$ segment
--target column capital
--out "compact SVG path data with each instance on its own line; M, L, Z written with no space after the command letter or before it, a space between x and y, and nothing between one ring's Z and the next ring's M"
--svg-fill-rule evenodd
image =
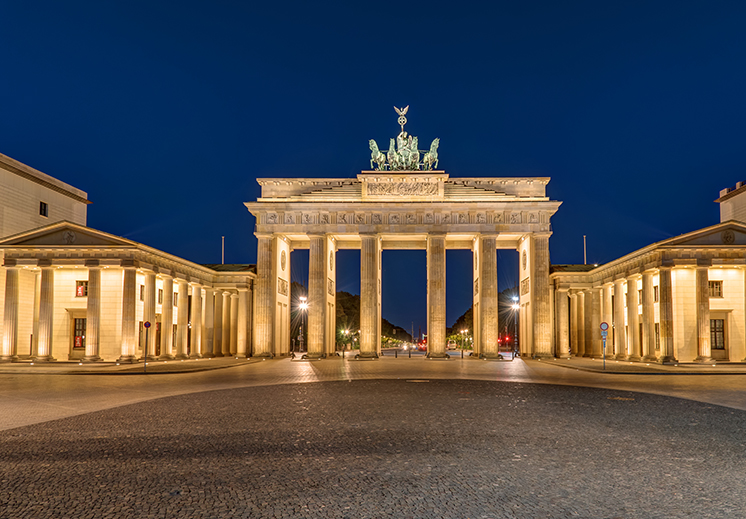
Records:
M90 269L91 268L101 268L100 261L101 260L95 259L86 259L84 262L84 266Z
M701 268L708 268L712 266L712 259L697 259L696 262L696 266L698 269Z
M273 233L267 233L255 232L255 237L258 239L271 239L278 235L279 234Z
M38 259L37 262L37 266L41 267L42 268L53 268L52 261L53 260L47 259Z
M627 279L630 280L635 280L640 279L642 278L642 274L638 272L634 272L636 273L631 273L627 275Z
M17 264L17 259L5 258L4 260L3 267L4 267L8 269L21 269L20 265Z

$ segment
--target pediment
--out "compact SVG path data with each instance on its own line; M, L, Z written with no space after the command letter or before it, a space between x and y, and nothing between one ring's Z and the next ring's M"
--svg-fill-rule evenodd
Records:
M700 246L704 247L723 246L746 246L746 226L735 222L726 222L714 226L673 238L666 242L665 245L670 246Z
M134 242L90 228L64 222L44 227L12 236L0 241L0 247L5 246L62 246L66 247L87 246L133 246Z

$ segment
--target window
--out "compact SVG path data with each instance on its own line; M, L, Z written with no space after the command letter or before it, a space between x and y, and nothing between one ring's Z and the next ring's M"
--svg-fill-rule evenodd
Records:
M74 336L73 349L79 350L85 348L86 318L74 318Z
M711 349L725 350L724 322L724 319L710 319L711 339Z
M162 304L163 302L163 291L162 289L158 289L158 304Z
M48 217L48 204L44 202L40 202L39 211L40 216L47 217Z
M659 286L654 286L653 288L654 298L654 302L659 302Z
M140 290L139 297L140 301L144 301L145 290L145 286L144 285L140 285Z
M723 298L723 281L709 281L709 297L719 298Z
M655 348L656 350L660 350L660 325L659 323L655 323Z
M87 296L88 288L88 281L86 280L84 281L80 280L76 282L75 297L85 297Z

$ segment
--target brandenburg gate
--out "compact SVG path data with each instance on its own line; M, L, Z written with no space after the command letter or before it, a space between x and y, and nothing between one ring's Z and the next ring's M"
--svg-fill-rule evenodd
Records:
M550 219L562 202L549 200L545 192L549 178L450 177L445 171L437 169L439 139L434 140L429 150L418 150L417 139L404 131L407 109L397 109L401 131L390 143L389 150L381 151L371 139L371 168L352 178L260 178L261 198L244 204L255 217L258 242L254 334L254 356L288 355L290 348L290 251L309 248L308 358L319 358L335 352L336 325L335 320L336 250L361 249L360 318L360 358L376 358L380 354L381 322L381 253L388 249L425 249L427 254L427 314L428 358L446 357L446 249L468 249L473 251L474 352L485 358L498 357L498 306L497 249L513 249L519 252L521 354L552 357L552 330L548 241L551 234Z

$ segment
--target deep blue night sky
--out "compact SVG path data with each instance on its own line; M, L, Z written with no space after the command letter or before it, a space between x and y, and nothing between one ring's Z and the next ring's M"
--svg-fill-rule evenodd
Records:
M330 4L311 2L145 2L5 2L0 5L0 103L0 152L89 192L89 225L201 263L220 263L220 236L226 235L226 263L255 263L254 220L241 203L258 197L257 177L352 177L369 166L368 138L384 143L398 132L393 106L410 105L407 130L425 143L440 136L440 165L452 176L549 176L548 196L564 202L553 220L552 263L582 263L582 235L588 235L588 262L605 262L656 241L718 222L717 192L746 178L746 3L667 1L615 2L389 2ZM383 316L403 326L425 326L425 252L385 252ZM448 252L448 324L471 305L470 252ZM359 252L341 251L339 289L359 291ZM501 290L515 284L514 251L500 253ZM305 251L293 253L295 277L305 279Z

